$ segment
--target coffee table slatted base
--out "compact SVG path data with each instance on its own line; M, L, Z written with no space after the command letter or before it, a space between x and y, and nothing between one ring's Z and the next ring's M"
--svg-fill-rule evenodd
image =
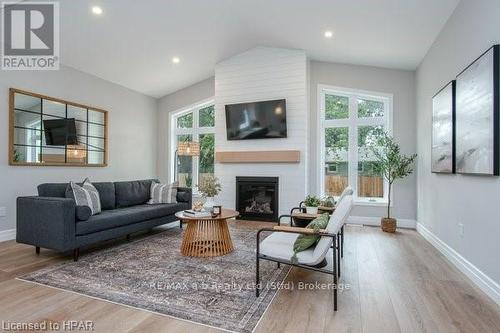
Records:
M220 220L186 220L187 226L181 247L181 253L186 256L199 257L212 257L224 255L234 250L226 219Z

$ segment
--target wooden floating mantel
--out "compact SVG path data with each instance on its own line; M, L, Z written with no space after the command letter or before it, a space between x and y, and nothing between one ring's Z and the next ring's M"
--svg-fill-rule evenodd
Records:
M300 150L276 150L274 151L234 151L216 152L216 159L215 157L217 163L300 163Z

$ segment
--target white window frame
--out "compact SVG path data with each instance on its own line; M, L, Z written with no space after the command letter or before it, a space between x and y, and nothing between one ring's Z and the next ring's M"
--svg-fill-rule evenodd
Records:
M358 148L357 144L358 138L358 126L370 126L383 125L385 129L388 133L392 134L393 96L392 94L346 88L319 84L317 89L318 93L318 129L319 155L318 182L321 196L325 195L325 174L324 169L326 157L325 138L325 132L326 128L344 127L349 127L348 136L349 141L348 152L348 184L353 187L354 193L354 202L359 205L379 206L386 205L388 201L388 182L384 179L384 198L372 198L358 197ZM345 119L326 120L325 105L325 94L349 97L349 117ZM384 102L384 117L374 117L358 118L357 114L358 110L358 98Z
M192 135L192 140L198 142L199 142L199 136L203 134L215 134L215 126L211 127L199 127L199 110L212 105L216 106L214 96L191 105L170 113L170 140L169 151L170 161L169 166L170 182L173 182L175 178L174 172L176 160L175 155L177 144L177 135ZM193 124L192 128L177 128L177 118L192 112L193 114ZM195 184L198 184L199 170L199 156L194 156L192 162L192 176L193 192L196 192Z

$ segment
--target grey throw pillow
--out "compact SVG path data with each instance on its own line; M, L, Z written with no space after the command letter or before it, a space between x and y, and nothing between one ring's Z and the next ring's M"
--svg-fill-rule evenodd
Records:
M173 203L177 203L177 193L178 181L170 184L163 184L152 182L151 187L151 197L147 204L156 204Z
M86 206L90 208L92 216L101 212L101 205L99 193L95 188L87 177L81 186L71 181L66 192L66 197L71 198L75 200L77 206Z

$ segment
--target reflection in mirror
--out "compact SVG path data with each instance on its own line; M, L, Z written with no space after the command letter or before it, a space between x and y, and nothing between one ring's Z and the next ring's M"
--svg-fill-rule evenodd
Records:
M105 124L105 120L104 113L102 112L97 111L89 110L88 117L88 121L92 123L102 124L103 125Z
M97 137L104 138L105 133L104 130L104 126L100 125L93 124L89 123L88 126L88 135L93 137Z
M104 152L90 151L88 153L88 164L104 164Z
M44 163L65 163L65 151L64 147L60 148L48 147L43 147L42 150L42 154L41 161Z
M15 115L14 124L16 127L25 128L36 128L40 129L41 123L41 118L40 114L38 114L27 112L16 110L14 112Z
M60 118L65 118L66 116L66 105L61 103L44 99L41 101L43 101L42 108L43 106L42 113L48 115L49 115Z
M14 109L19 110L34 112L39 113L41 112L41 100L40 98L27 95L18 93L15 93L15 104Z
M88 140L88 145L90 150L104 150L105 146L104 139L98 138L89 137Z
M74 118L75 120L79 120L85 122L87 121L87 109L82 108L71 105L67 105L67 118Z
M67 147L67 163L76 164L85 164L86 162L87 152L85 146L86 145L73 145Z
M39 163L40 161L40 148L39 146L35 147L24 146L20 145L14 145L13 150L13 158L14 162L19 163Z
M10 144L9 155L9 164L14 165L24 165L28 164L41 165L79 165L106 166L107 162L106 141L105 137L107 122L106 111L101 111L97 109L90 109L85 106L26 92L10 88L10 121L9 140ZM59 145L47 145L44 123L47 120L58 120L58 122L52 122L52 135L56 129L60 140L51 142ZM68 133L73 133L65 128L63 119L75 119L77 141L68 141ZM55 126L54 123L60 123L64 126Z

